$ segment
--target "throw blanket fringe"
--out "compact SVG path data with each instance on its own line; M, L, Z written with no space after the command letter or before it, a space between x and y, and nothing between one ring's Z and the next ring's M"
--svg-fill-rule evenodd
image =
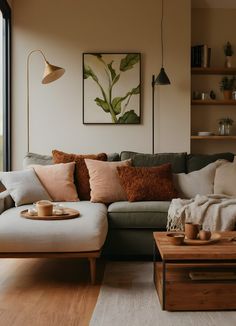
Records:
M219 231L234 230L236 222L236 199L228 196L216 195L196 195L196 197L192 199L173 199L168 210L167 231L183 231L185 222L190 222L197 223L202 225L204 229L209 229L212 231Z

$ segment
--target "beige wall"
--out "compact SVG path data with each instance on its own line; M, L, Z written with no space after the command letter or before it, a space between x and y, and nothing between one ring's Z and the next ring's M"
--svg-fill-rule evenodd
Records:
M208 44L212 49L211 62L211 66L223 67L225 58L223 48L224 44L228 41L232 43L235 53L232 59L233 66L236 67L236 36L235 32L236 28L236 9L224 9L192 9L192 44ZM236 134L236 106L192 106L192 129L193 133L199 131L211 131L217 134L218 130L218 119L229 116L235 120L232 132ZM192 141L191 151L194 152L210 153L228 151L236 152L235 141L224 141ZM224 98L219 88L219 83L222 77L223 76L198 76L194 75L192 79L192 90L195 90L207 92L214 90L218 98Z
M30 50L40 48L44 50L49 61L66 69L66 73L60 80L46 86L40 84L43 62L40 56L36 54L31 57L31 111L32 115L31 132L31 151L47 154L54 148L72 152L86 153L103 151L108 152L127 150L146 152L151 152L151 79L153 73L158 74L160 67L160 0L101 0L97 1L91 0L13 0L13 168L21 168L22 161L26 148L26 57ZM82 52L142 52L142 125L113 126L105 125L82 125ZM189 151L190 145L190 72L189 66L190 30L190 0L165 0L165 66L172 83L170 86L156 88L156 151Z

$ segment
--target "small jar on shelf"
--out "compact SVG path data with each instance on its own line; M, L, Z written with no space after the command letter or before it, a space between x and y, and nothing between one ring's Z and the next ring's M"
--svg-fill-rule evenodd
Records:
M232 119L227 117L228 118L221 118L219 121L219 135L224 136L229 136L231 133L231 128L234 122Z

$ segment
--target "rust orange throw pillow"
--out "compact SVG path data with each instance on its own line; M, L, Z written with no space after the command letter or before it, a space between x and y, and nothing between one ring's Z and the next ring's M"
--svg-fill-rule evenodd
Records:
M75 174L75 182L78 194L80 200L90 200L90 192L89 177L88 170L85 163L84 159L86 158L91 159L103 161L107 161L107 155L104 153L96 154L98 155L92 154L85 155L71 154L65 153L61 151L55 150L52 151L53 161L55 163L65 163L74 162L76 163Z
M168 163L157 167L133 167L129 166L117 167L118 174L120 178L123 187L126 193L127 197L130 202L137 201L144 201L161 200L165 201L170 200L177 197L177 192L173 184L171 164Z

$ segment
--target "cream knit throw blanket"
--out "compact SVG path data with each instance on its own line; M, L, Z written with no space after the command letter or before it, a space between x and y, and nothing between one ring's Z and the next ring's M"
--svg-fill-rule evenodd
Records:
M212 231L217 231L234 230L236 222L236 198L226 196L218 195L196 195L196 197L192 199L173 199L170 205L168 212L167 230L184 230L184 226L185 222L192 222L200 224L205 228L208 228Z

